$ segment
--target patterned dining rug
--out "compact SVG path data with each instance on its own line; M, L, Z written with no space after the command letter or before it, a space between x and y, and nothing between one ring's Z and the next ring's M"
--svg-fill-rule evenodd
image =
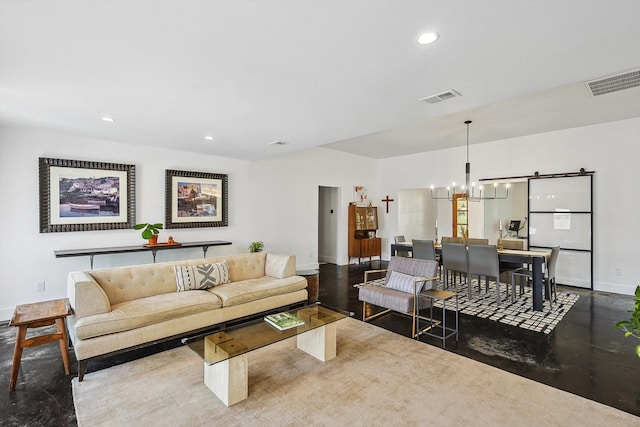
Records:
M73 395L79 427L122 426L261 426L420 426L424 425L469 426L637 426L640 418L613 408L406 337L352 318L337 321L337 357L323 363L296 348L296 340L292 338L256 350L248 354L248 398L228 408L203 384L203 360L187 347L180 347L106 369L88 373L82 382L72 381Z
M553 330L579 298L579 294L566 291L557 293L557 302L551 307L549 301L544 300L543 311L533 311L533 301L532 288L525 285L523 295L518 295L514 303L507 295L505 282L501 284L501 302L499 307L496 302L496 294L495 281L490 281L488 291L485 291L485 281L482 282L481 292L478 293L478 279L472 279L472 300L468 299L468 289L466 283L457 283L455 288L450 286L448 290L457 292L460 313L496 321L525 329L548 334ZM384 286L384 278L367 282L376 286ZM453 309L455 303L451 301L447 303L447 309ZM442 306L442 301L436 301L434 305L438 308ZM437 289L444 289L441 282L437 285ZM358 283L354 287L360 287L364 283Z

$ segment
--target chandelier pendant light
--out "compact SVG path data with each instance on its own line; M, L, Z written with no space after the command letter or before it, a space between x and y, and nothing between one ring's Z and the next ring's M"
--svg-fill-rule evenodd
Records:
M431 195L432 199L447 199L450 201L454 201L454 195L463 194L468 201L478 202L483 200L502 199L508 198L509 188L509 183L504 186L505 190L503 194L498 194L498 183L493 183L493 192L486 192L484 186L480 185L478 189L478 193L476 196L476 190L475 183L470 181L470 168L471 170L469 159L469 126L472 122L470 119L464 122L467 127L466 152L465 177L465 185L461 186L456 186L455 182L450 186L446 186L447 196L439 195L432 184L431 189Z

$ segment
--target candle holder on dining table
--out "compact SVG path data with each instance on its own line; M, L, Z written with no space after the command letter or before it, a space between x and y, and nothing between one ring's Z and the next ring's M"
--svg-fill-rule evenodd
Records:
M437 244L438 240L438 228L436 225L435 230L435 238L434 243Z

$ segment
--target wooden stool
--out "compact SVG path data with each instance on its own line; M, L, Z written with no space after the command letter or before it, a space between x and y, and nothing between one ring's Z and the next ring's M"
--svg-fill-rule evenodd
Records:
M17 336L14 351L12 368L9 387L9 391L15 391L15 388L20 365L23 348L46 344L54 341L59 340L66 375L69 375L69 366L67 342L68 338L65 323L65 317L71 314L70 301L66 298L57 300L47 301L21 305L16 306L9 325L18 327ZM57 326L57 333L46 334L35 336L26 339L27 328L36 328L53 325L55 323Z

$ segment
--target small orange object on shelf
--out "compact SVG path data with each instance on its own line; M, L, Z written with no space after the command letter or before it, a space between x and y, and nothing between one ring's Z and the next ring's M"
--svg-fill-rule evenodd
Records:
M144 247L150 247L169 246L181 246L181 243L177 242L175 242L172 236L169 236L168 241L166 242L159 242L155 244L145 244Z

